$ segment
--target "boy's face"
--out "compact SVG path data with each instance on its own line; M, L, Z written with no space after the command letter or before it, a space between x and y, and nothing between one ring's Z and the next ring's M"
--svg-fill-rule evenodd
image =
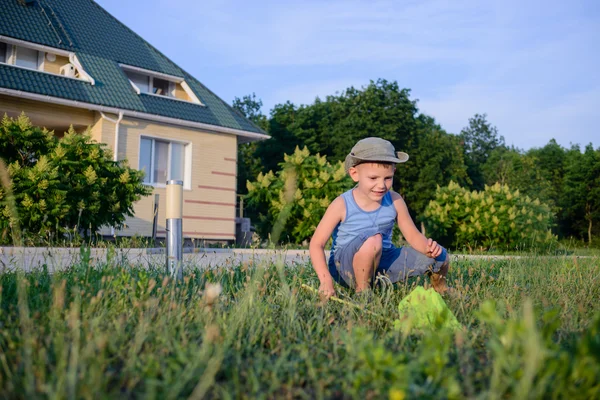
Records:
M368 163L363 163L349 169L349 173L352 179L358 183L358 188L361 192L363 194L373 201L381 202L384 195L391 189L393 181L393 177L395 170L395 166L390 164Z

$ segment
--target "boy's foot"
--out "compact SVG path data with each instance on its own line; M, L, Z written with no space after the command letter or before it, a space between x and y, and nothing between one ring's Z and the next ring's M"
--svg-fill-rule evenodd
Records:
M446 276L448 272L449 267L449 263L445 262L441 267L439 272L430 274L430 280L431 284L435 291L443 295L449 295L452 297L461 297L461 294L455 288L448 286L446 280Z

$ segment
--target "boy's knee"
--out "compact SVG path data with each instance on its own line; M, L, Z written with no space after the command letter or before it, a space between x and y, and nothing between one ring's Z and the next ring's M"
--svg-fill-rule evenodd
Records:
M382 236L381 234L377 234L375 235L370 237L364 242L359 251L362 252L367 252L380 253L382 250Z

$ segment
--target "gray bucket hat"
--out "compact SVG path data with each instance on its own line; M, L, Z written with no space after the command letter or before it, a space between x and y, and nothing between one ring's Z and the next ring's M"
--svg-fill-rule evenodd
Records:
M364 162L369 162L402 163L406 162L409 158L408 154L403 152L396 152L393 145L389 141L375 137L368 137L357 142L345 159L345 171L348 172L350 168Z

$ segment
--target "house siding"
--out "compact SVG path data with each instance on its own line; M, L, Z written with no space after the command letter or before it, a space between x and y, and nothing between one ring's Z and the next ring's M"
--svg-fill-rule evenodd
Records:
M54 62L49 61L45 53L44 62L44 71L47 72L55 74L60 74L60 68L64 65L69 63L70 61L68 57L61 56L57 55L55 55L56 58Z
M191 187L183 190L183 230L185 238L195 238L233 240L235 235L236 169L237 140L235 136L231 135L203 132L203 131L124 117L119 126L119 160L126 159L130 167L139 168L139 149L141 136L191 143ZM135 204L135 218L127 218L126 227L116 233L121 236L151 236L152 230L154 194L159 194L159 203L157 237L164 237L166 219L165 212L166 198L166 188L155 187L151 196L142 199ZM99 120L96 130L101 136L101 140L112 149L114 142L114 123L104 120ZM101 233L110 234L106 229Z
M29 117L33 125L48 127L51 129L58 126L66 128L70 125L74 125L80 131L96 123L96 113L85 109L49 104L13 97L0 95L0 118L6 113L10 117L18 117L23 111ZM63 132L56 131L55 133L60 136Z
M176 98L188 101L192 100L190 98L181 85L182 84L177 83L175 86L175 96Z

